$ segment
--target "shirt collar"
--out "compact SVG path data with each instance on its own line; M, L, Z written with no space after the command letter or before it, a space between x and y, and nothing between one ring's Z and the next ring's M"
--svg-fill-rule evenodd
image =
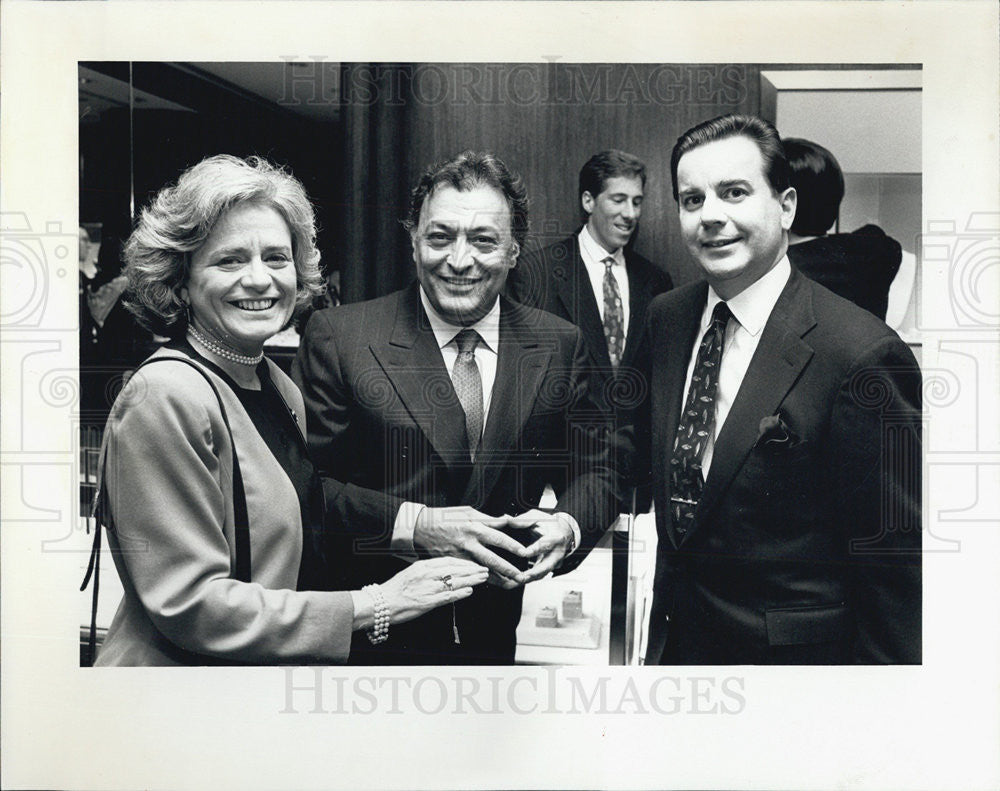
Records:
M467 328L451 324L441 317L430 302L421 285L419 292L421 303L427 316L439 348L443 348L453 341L457 334ZM477 331L486 347L498 354L500 311L500 300L498 296L490 311L478 321L467 327Z
M727 302L731 312L742 327L752 336L756 336L761 332L773 309L791 274L790 263L786 255L767 273ZM723 300L710 285L709 287L707 304L702 319L703 328L707 328L716 304Z
M613 253L607 250L595 240L589 232L588 226L585 223L578 237L582 253L585 261L603 265L603 261L611 254L614 258L616 264L624 266L624 256L622 248L619 248Z

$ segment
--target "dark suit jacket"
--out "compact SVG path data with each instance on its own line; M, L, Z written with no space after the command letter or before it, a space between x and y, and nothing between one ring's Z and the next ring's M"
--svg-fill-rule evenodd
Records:
M739 393L720 432L693 528L679 541L670 521L668 463L680 412L688 362L707 294L706 283L691 284L656 299L650 309L651 409L639 413L652 421L652 471L659 542L647 662L673 664L766 664L919 663L921 659L920 485L921 376L912 352L883 322L793 271L766 325Z
M581 526L582 544L572 558L579 561L614 517L616 502L605 442L608 429L591 397L580 331L550 315L502 299L497 372L482 443L475 464L470 463L462 410L414 286L376 300L318 311L309 321L292 374L303 390L309 421L309 438L325 489L340 540L339 559L349 561L344 577L353 586L383 580L406 565L387 552L399 505L408 500L436 507L468 505L491 515L518 514L535 506L547 482L558 493L558 510L571 514ZM408 624L391 627L389 640L375 652L356 638L351 661L417 664L466 663L512 663L516 646L515 629L520 615L521 593L484 585L456 607L461 646L454 646L451 607L440 608Z
M613 416L618 427L630 423L636 401L646 394L645 380L636 367L645 338L646 314L653 297L673 288L671 278L647 259L627 248L625 252L626 269L629 282L629 322L623 359L617 371L612 368L597 301L580 250L578 233L547 247L521 257L508 279L508 292L514 300L559 316L580 328L584 337L595 390L600 404ZM625 505L628 509L634 504L637 512L648 511L651 497L648 489L640 488L634 501L628 495Z
M508 279L508 290L514 300L559 316L580 328L586 344L592 370L597 380L597 388L609 406L621 413L622 398L634 383L634 367L645 326L646 311L653 297L670 289L672 285L670 277L645 258L627 248L624 252L629 283L629 322L623 359L616 377L613 372L598 306L580 251L578 233L552 245L521 257ZM617 379L619 389L613 389Z

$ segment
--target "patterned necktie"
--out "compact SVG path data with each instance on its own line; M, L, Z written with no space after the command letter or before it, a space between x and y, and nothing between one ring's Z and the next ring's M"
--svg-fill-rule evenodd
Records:
M466 429L471 457L474 461L482 432L483 424L483 388L481 374L474 355L475 349L481 339L477 331L467 328L458 333L455 339L459 353L452 372L452 379L455 390L466 417Z
M624 315L622 301L617 281L613 274L612 269L614 258L610 256L603 260L605 267L603 283L604 314L603 323L610 358L613 368L617 368L621 361L624 343Z
M676 534L684 536L693 523L694 515L704 484L701 462L708 441L713 435L715 420L715 403L725 330L731 313L726 302L719 302L714 309L711 323L700 344L684 410L681 416L670 462L671 490L671 508Z

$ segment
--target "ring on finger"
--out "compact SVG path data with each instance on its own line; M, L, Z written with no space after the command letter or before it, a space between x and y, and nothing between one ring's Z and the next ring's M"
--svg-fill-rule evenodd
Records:
M444 585L447 590L452 591L453 589L452 579L451 575L446 575L441 578L441 581Z

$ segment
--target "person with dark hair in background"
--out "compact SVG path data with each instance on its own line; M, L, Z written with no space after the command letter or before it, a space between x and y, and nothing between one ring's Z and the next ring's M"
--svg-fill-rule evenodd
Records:
M657 556L646 661L650 664L788 664L919 663L921 659L921 373L909 348L882 321L798 273L787 261L788 233L796 213L796 197L778 133L771 124L753 116L727 115L699 124L681 135L672 151L671 170L682 238L706 279L657 297L649 309L649 359L640 361L650 378L650 405L638 412L637 441L652 433L651 447L640 448L637 470L652 476L658 537Z
M585 225L565 239L522 257L508 279L509 294L516 301L550 312L578 326L584 335L593 374L604 404L620 417L626 405L621 402L638 389L630 380L645 323L646 310L653 297L672 288L671 278L665 271L631 249L630 243L638 232L647 177L645 164L633 155L612 148L594 154L579 171L579 198Z
M803 274L884 320L886 316L889 288L900 266L902 251L900 244L875 225L869 224L850 233L827 234L838 218L840 204L844 195L844 178L838 162L831 152L816 143L800 138L785 138L783 143L790 170L790 184L796 190L798 201L795 217L789 232L789 261Z
M142 213L124 251L128 307L145 327L172 340L148 359L129 380L112 409L102 450L99 519L105 526L125 593L96 660L97 665L135 666L346 662L353 630L366 631L374 642L384 640L390 628L434 608L460 600L486 579L486 570L466 560L445 557L422 561L358 590L320 591L302 589L310 573L302 554L323 530L323 490L306 450L303 399L292 381L263 354L263 344L290 322L294 312L323 290L313 210L301 182L260 158L209 157L183 172L176 184L164 187Z
M601 535L616 513L615 484L607 453L607 428L591 394L582 335L576 327L554 316L507 300L500 295L528 231L527 199L522 181L493 154L469 152L427 169L413 190L405 226L410 233L417 283L382 298L316 312L307 325L293 372L305 398L311 447L323 475L329 503L340 514L341 535L330 536L350 553L348 575L399 570L416 554L466 557L490 569L491 584L479 587L469 599L393 630L386 643L351 659L372 664L512 664L524 584L582 557ZM551 514L536 508L546 485L551 485L559 500Z

